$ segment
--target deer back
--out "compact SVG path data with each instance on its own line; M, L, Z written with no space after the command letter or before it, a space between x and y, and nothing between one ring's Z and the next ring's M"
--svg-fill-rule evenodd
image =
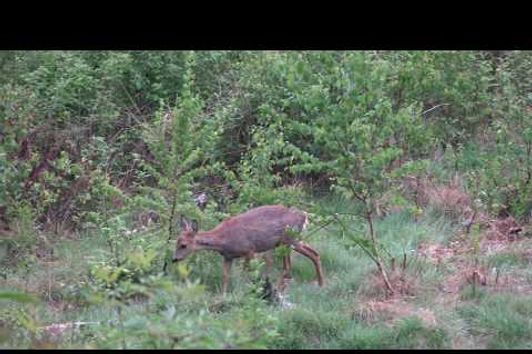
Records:
M283 239L287 236L286 228L301 231L309 220L306 213L295 208L288 208L281 205L274 205L272 206L264 206L252 209L244 213L231 218L223 222L209 233L217 235L220 239L224 240L224 251L228 257L234 256L238 257L248 252L262 252L273 249L280 244Z

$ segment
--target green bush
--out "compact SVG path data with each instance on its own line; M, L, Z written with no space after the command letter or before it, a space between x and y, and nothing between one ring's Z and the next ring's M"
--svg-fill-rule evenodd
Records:
M465 216L456 210L453 221L422 206L402 187L407 176L444 184L459 177L472 200L471 207L491 218L514 216L524 225L532 214L532 185L531 52L511 51L499 56L487 52L421 51L5 51L0 54L0 232L2 236L2 276L20 287L31 288L59 308L71 299L75 307L64 317L95 316L103 325L84 329L84 335L49 345L106 348L305 348L443 348L451 345L446 331L426 327L414 317L399 322L392 328L381 325L369 327L340 315L350 306L350 299L373 285L365 281L373 261L384 278L391 263L425 242L449 244L462 229ZM259 205L278 203L296 206L311 213L310 243L319 249L326 274L332 274L329 288L316 293L308 283L293 288L301 302L295 309L283 310L253 298L249 275L236 268L232 299L217 298L222 275L219 255L195 255L179 266L169 263L180 215L197 219L205 231L229 216ZM473 309L461 308L462 320L481 336L489 337L488 347L529 347L526 301L515 299L507 303L489 292L467 287L460 295ZM12 344L24 347L37 347L47 341L39 325L57 320L45 306L30 305L21 312L9 312L9 325L17 328ZM419 261L412 263L421 281L436 294L435 285L443 279L446 268ZM295 279L312 279L314 270L301 258L294 260ZM487 263L501 267L523 265L513 255L488 256ZM36 257L43 243L50 248L62 245L57 258L43 259ZM141 213L152 213L159 218L149 227L138 226ZM204 209L198 207L192 198L203 191L210 198ZM59 262L55 271L45 262Z

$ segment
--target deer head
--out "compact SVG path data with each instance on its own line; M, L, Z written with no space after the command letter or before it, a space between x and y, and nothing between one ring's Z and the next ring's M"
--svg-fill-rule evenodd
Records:
M177 237L176 249L172 261L177 262L182 260L192 253L197 250L197 246L194 238L198 230L198 223L194 220L190 221L185 218L181 217L180 224L182 229L182 233Z

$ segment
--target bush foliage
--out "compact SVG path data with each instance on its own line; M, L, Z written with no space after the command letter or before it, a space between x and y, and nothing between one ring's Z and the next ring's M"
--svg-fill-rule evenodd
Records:
M361 246L386 277L389 251L382 244L374 224L384 211L399 206L415 219L425 208L404 187L408 178L425 179L448 185L459 175L476 211L493 216L512 216L525 223L532 217L532 57L529 52L329 51L196 51L5 51L0 54L0 220L3 262L11 266L21 262L55 238L99 234L109 252L87 272L87 287L79 289L90 303L96 297L115 301L111 307L120 314L120 327L112 327L96 341L103 347L124 347L124 328L136 338L128 342L131 347L267 347L272 343L284 343L274 324L280 319L269 316L264 303L241 303L239 332L226 331L223 316L217 317L208 336L204 326L208 313L193 317L205 288L188 280L189 268L171 268L172 286L164 282L163 264L170 259L170 241L179 231L175 226L180 214L197 219L206 230L228 216L258 205L281 203L309 210L316 221L338 223L349 245ZM158 300L167 297L186 303L187 296L198 297L179 312L175 307L140 309L123 321L129 301L139 295ZM315 201L326 195L353 202L352 216L337 215ZM365 221L367 227L354 230L344 226L350 216ZM12 312L12 323L27 322L30 315ZM209 199L201 208L194 198L203 192ZM183 325L170 332L162 323L175 326L178 318ZM38 338L35 328L27 324L24 329ZM422 325L408 322L403 331Z

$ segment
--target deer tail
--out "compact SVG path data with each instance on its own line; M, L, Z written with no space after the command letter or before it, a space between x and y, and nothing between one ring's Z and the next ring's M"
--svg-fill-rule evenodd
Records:
M308 227L309 223L309 216L307 212L303 212L303 213L305 217L304 222L302 226L302 230L304 230Z

